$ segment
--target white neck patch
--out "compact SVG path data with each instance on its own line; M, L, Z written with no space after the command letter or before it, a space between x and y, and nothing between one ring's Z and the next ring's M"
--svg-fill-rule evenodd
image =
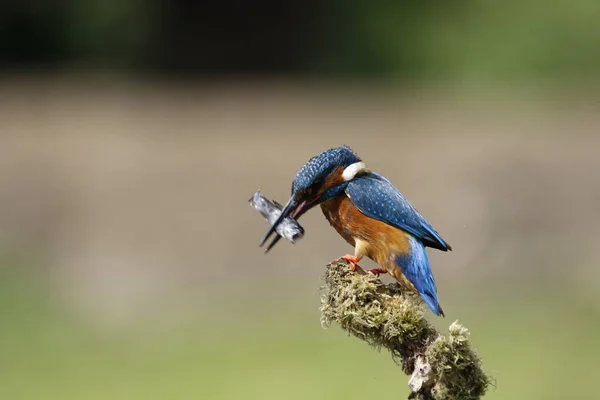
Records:
M361 162L354 163L345 168L342 175L344 181L350 181L359 173L368 171L365 163L361 161Z

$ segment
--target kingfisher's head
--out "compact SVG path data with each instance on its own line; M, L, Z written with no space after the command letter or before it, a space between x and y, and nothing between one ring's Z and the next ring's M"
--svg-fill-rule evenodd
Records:
M346 186L355 176L368 171L364 162L348 146L341 146L323 152L313 157L300 168L293 180L290 198L279 217L271 227L260 246L262 246L273 232L278 224L285 218L290 216L296 219L315 206L333 198L342 192Z

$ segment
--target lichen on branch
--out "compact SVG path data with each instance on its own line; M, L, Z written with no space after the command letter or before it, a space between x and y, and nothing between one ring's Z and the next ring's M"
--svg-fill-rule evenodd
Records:
M325 276L325 292L322 297L321 320L323 327L328 327L334 322L339 324L346 331L378 349L385 348L390 351L394 360L401 366L404 373L410 375L409 386L413 391L408 399L427 400L478 400L484 395L491 381L490 377L482 370L480 358L470 346L468 340L469 331L456 322L450 325L448 335L442 335L426 320L422 304L417 295L402 288L398 283L384 284L374 275L359 268L353 271L345 260L328 264Z

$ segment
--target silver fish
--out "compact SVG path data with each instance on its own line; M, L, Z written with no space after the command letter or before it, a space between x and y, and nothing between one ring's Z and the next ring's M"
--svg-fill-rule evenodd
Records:
M281 213L283 206L275 201L271 201L268 199L258 190L249 200L250 205L259 212L267 221L271 225L275 222ZM287 217L280 222L276 228L277 233L293 243L303 237L304 233L304 229L296 220L291 217ZM279 239L277 236L273 243L266 249L267 253Z

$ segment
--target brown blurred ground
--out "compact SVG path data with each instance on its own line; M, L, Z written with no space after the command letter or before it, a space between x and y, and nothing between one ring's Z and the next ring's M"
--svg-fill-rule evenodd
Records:
M320 283L320 266L350 250L316 210L302 219L307 235L295 246L282 242L266 257L257 246L268 225L246 203L256 189L282 202L287 200L291 180L301 164L320 151L343 144L351 145L373 169L387 176L454 247L453 253L430 252L441 297L480 300L493 293L500 296L537 287L563 289L600 307L597 265L600 255L596 240L600 235L600 108L593 101L553 94L540 97L519 94L455 96L451 94L376 86L326 86L302 82L236 82L223 85L156 83L152 85L120 79L10 79L0 83L0 242L4 250L40 256L49 262L40 263L60 298L78 310L118 322L147 307L179 307L192 302L196 307L226 301L225 293L281 299L283 294L265 289L269 283L281 284L289 298L314 295Z

